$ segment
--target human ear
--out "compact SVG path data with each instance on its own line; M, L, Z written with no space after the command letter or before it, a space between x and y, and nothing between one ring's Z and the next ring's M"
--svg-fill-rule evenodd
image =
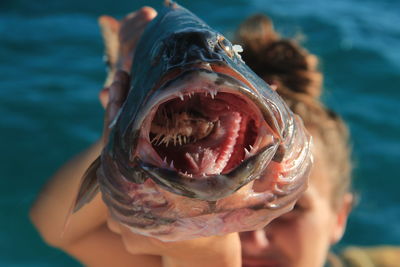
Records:
M345 231L348 217L353 205L354 197L352 193L347 193L343 196L343 200L341 202L340 206L337 208L335 216L336 219L332 233L331 239L331 243L332 245L338 242L342 237Z

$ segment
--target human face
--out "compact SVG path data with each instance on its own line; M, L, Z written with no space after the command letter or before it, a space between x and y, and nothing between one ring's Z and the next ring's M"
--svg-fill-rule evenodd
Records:
M332 199L331 186L329 182L329 173L326 162L322 156L317 153L315 159L314 166L310 176L309 186L300 198L292 211L274 220L263 229L255 231L240 233L242 249L242 254L243 266L248 267L320 267L324 265L329 247L340 239L345 228L345 223L347 218L348 208L344 205L335 211L332 206Z

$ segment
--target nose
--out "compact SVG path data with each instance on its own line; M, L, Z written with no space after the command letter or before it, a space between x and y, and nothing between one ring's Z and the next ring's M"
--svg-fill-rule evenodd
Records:
M266 232L262 229L258 230L240 233L240 236L242 248L244 254L249 255L256 255L262 252L270 247L270 241L267 236Z

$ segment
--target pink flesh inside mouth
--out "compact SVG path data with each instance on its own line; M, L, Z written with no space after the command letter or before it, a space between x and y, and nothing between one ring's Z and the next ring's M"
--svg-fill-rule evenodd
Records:
M255 153L258 148L260 127L266 122L262 118L258 109L245 97L236 92L211 92L206 90L189 92L168 100L158 105L151 122L148 126L149 140L156 156L163 160L159 167L168 168L190 176L203 176L228 173L232 170L251 154Z

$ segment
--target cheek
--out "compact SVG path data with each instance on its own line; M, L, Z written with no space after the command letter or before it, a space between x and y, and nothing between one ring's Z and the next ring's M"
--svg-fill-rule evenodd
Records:
M330 246L330 242L331 224L328 219L330 215L322 211L317 212L319 213L314 212L309 214L303 218L298 223L298 235L301 236L301 247L302 255L299 266L305 267L318 266L323 266L328 251Z
M297 219L290 218L292 219L278 219L272 222L268 228L267 235L272 244L280 250L287 256L289 257L292 263L298 263L304 254L304 251L307 251L305 247L310 240L309 236L312 234L312 230L304 219L296 218Z
M271 229L271 233L275 242L274 243L290 257L293 266L300 267L318 267L323 266L329 246L330 237L328 228L330 227L327 218L324 214L312 212L308 212L308 213L291 220L283 221L276 220L275 230L275 234L273 234L274 229Z

